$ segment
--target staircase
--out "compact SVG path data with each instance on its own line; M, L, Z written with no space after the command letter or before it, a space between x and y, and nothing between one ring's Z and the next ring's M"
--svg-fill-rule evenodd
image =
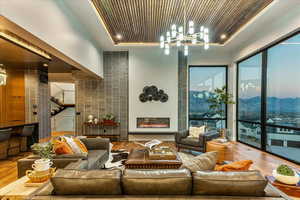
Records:
M52 96L50 99L50 101L51 101L57 105L56 107L52 108L51 113L51 117L52 117L58 114L67 108L71 107L75 107L75 104L65 104L60 102L59 99L56 98Z

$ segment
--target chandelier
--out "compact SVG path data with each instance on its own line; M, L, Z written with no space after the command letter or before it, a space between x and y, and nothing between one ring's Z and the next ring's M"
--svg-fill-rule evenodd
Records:
M1 68L2 66L3 68L3 64L0 64L0 86L5 85L6 85L7 74L5 69Z
M206 27L202 26L198 27L199 32L196 32L196 27L193 21L189 21L188 26L189 27L186 27L187 23L186 22L186 4L185 0L183 0L184 6L184 22L183 26L179 26L178 29L175 23L171 27L171 31L167 31L165 36L162 35L160 38L160 48L164 49L164 51L165 55L169 55L171 46L175 46L175 44L178 48L183 47L185 56L188 56L188 47L190 44L195 45L200 45L204 46L205 51L209 48L209 29Z

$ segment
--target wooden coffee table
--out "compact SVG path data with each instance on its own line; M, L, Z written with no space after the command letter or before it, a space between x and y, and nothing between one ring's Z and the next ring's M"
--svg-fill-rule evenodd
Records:
M176 151L176 159L174 160L150 160L149 157L148 151L143 149L137 150L136 149L131 151L126 162L125 163L125 167L129 169L178 169L182 165L182 161Z

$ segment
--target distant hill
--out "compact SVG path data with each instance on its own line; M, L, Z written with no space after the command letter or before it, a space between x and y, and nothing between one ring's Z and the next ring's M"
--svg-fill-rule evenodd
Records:
M300 98L286 98L268 97L267 100L267 110L270 112L293 113L300 113ZM190 91L190 112L196 113L200 113L207 112L209 109L209 104L207 101L209 97L209 96L213 95L213 93L205 91ZM240 112L244 111L251 112L261 112L260 108L261 98L257 96L258 97L246 98L240 98L239 101L239 106Z

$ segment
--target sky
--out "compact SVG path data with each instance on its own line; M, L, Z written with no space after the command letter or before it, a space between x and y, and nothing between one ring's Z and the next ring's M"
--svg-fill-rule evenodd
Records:
M300 34L299 34L271 48L268 51L268 56L267 81L267 93L268 97L291 98L300 97ZM243 98L247 98L260 95L260 87L261 65L261 54L259 54L241 63L240 64L240 84L246 85L244 92L240 91L240 96Z
M268 54L267 85L267 97L292 98L300 97L300 33L287 40L268 49ZM239 94L241 98L248 98L258 96L260 96L261 90L261 66L262 54L260 53L240 63L239 74L241 88ZM197 91L202 91L204 90L211 91L217 87L220 88L225 84L225 68L209 67L190 68L190 90Z

